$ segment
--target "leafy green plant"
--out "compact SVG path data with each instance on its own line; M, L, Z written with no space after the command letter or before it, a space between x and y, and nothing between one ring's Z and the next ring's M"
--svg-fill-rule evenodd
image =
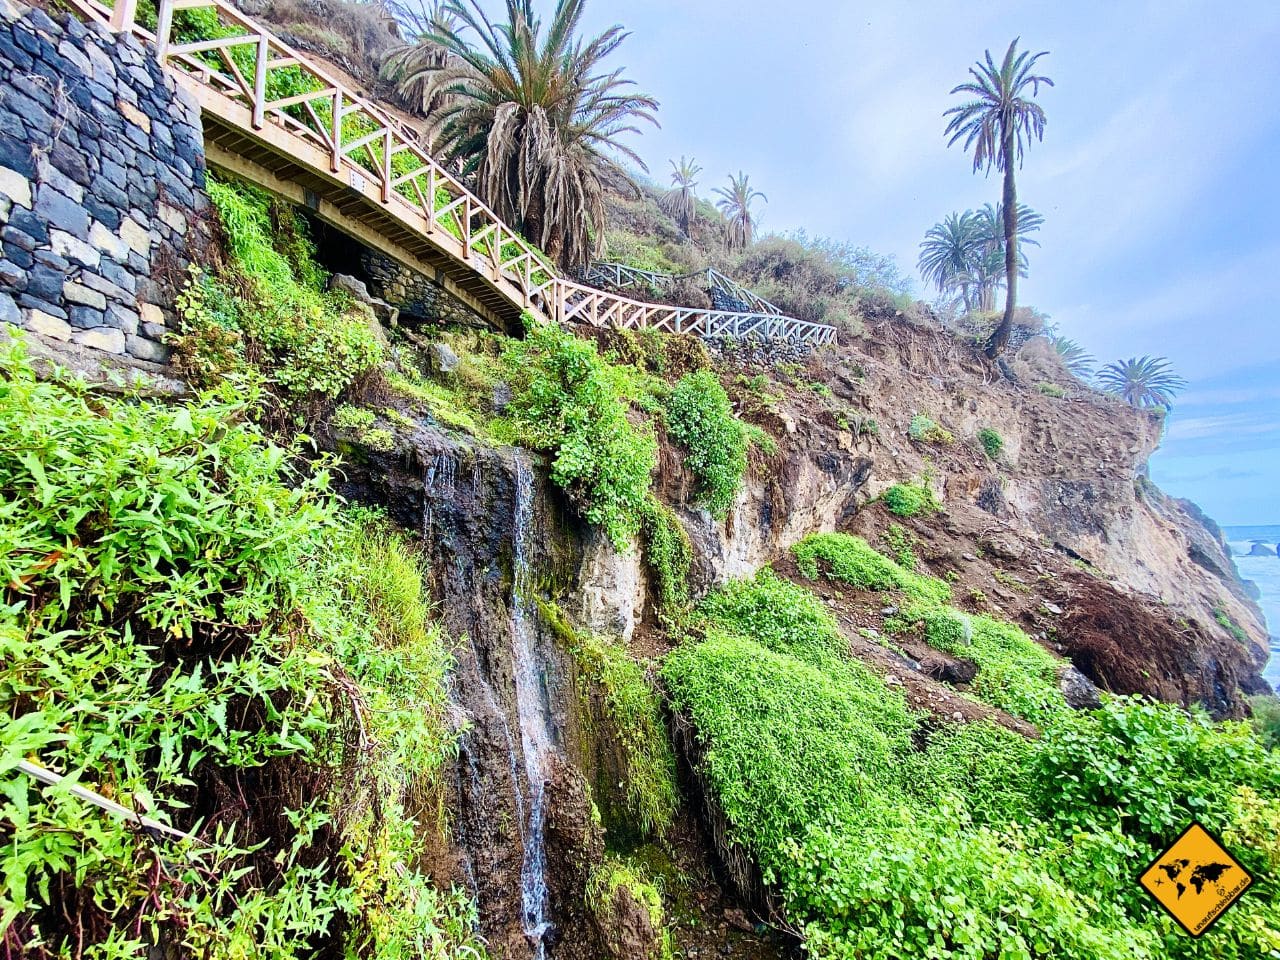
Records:
M892 486L883 493L881 498L888 510L895 515L906 518L935 513L942 509L931 488L927 485L914 483L900 483Z
M1263 747L1243 724L1215 724L1175 708L1110 697L1104 710L1081 714L1066 707L1055 686L1056 660L1017 628L985 617L966 617L938 603L912 602L900 622L924 624L930 641L981 664L974 693L1035 719L1046 732L1038 741L986 722L948 724L935 716L922 724L894 688L856 664L830 640L835 624L812 593L766 581L728 584L703 605L705 640L685 640L662 668L674 709L693 727L696 771L723 816L728 843L747 849L813 956L840 960L1078 956L1110 960L1265 956L1280 939L1272 914L1280 892L1269 878L1280 857L1277 773L1280 755ZM1193 816L1205 817L1212 803L1214 825L1235 843L1255 876L1256 902L1237 904L1238 915L1220 920L1212 943L1190 940L1151 906L1133 883L1134 863L1146 862Z
M1004 440L997 431L989 427L983 427L978 434L978 439L988 457L993 460L998 459L1004 445Z
M389 960L416 945L478 957L465 897L435 889L415 865L424 841L407 798L429 788L455 739L444 719L445 639L429 621L418 562L409 545L371 516L342 514L323 467L299 474L300 449L276 447L249 419L254 394L233 383L178 405L92 394L80 383L37 381L19 345L0 357L0 444L20 454L0 461L0 577L7 586L0 622L0 816L7 825L0 911L9 946L40 937L54 951L84 950L103 957L135 956L157 933L193 956L300 958L323 942ZM182 831L202 826L200 841L152 839L61 788L37 791L15 765L26 757ZM226 788L270 794L269 804L220 806Z
M1259 695L1250 699L1252 714L1252 723L1257 734L1264 744L1273 750L1280 749L1280 698L1273 695Z
M1054 398L1060 399L1065 397L1066 393L1065 389L1056 384L1048 382L1041 382L1037 384L1037 390L1042 394Z
M552 479L581 505L588 520L601 526L619 551L626 548L641 526L657 454L656 441L649 426L634 426L627 418L626 377L600 357L595 346L555 326L531 323L527 340L510 343L503 357L515 392L510 413L522 440L552 454Z
M715 516L723 516L731 505L741 484L746 467L747 438L742 424L734 415L726 392L712 370L701 370L682 377L666 402L666 423L671 436L688 450L686 463L697 480L699 498Z
M178 304L182 324L174 341L180 368L203 383L245 364L246 357L285 393L295 398L335 398L382 360L382 348L367 319L351 313L340 294L325 294L318 288L323 275L315 264L304 226L292 212L274 208L268 196L244 184L210 178L206 188L225 230L232 257L234 280L194 272ZM277 230L273 221L288 224L288 230ZM247 292L241 298L230 292L237 287Z
M781 578L768 568L763 568L753 579L731 581L707 596L697 608L701 617L731 633L750 638L762 646L816 665L840 662L847 657L848 643L835 621L818 598L802 587Z
M890 525L883 535L883 540L892 552L899 565L908 571L914 571L918 563L918 559L915 553L915 548L918 543L917 539L899 524L894 523Z
M978 673L971 685L974 694L987 702L1033 721L1042 720L1065 705L1056 681L1060 661L1014 625L980 614L967 614L949 606L926 602L909 604L885 624L891 632L900 632L920 624L928 642L939 650L972 660L978 665Z
M914 415L909 425L908 434L912 440L927 443L943 445L951 445L954 441L954 436L929 417L922 415Z

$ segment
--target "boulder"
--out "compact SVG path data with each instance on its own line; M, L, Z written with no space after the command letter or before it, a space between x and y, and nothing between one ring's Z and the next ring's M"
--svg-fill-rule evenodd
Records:
M399 316L399 309L372 295L364 282L350 275L334 274L329 281L329 289L342 291L348 294L353 301L368 308L374 317L386 326L395 326Z
M1099 690L1086 676L1073 666L1068 666L1061 674L1059 680L1060 689L1067 703L1072 709L1083 710L1096 709L1100 707L1102 702Z
M1250 556L1277 556L1277 548L1260 541L1256 541L1251 544L1248 554Z
M457 355L446 343L434 342L428 346L428 364L432 373L448 375L454 373L458 368L460 361Z

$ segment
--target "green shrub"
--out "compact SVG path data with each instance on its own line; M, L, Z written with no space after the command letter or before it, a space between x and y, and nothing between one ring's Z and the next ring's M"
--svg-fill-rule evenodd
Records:
M916 574L876 551L860 538L845 533L811 534L792 548L800 572L812 580L819 576L818 560L823 560L828 566L828 576L859 588L873 590L901 590L913 599L936 602L943 602L951 597L950 587L941 580Z
M1067 392L1060 386L1056 384L1048 382L1041 382L1037 384L1037 390L1044 395L1055 398L1064 398Z
M842 831L816 826L788 849L794 865L788 872L784 895L792 912L802 918L807 952L813 957L846 960L908 960L925 957L952 960L987 960L997 957L1078 957L1093 960L1156 960L1154 937L1144 931L1107 929L1088 891L1073 891L1044 867L1040 856L1023 848L1021 841L984 827L971 827L962 810L948 805L894 819L888 825Z
M1271 800L1280 799L1280 755L1266 749L1244 722L1213 723L1202 711L1189 714L1178 706L1120 698L1107 701L1101 709L1085 713L1060 712L1045 729L1034 758L1034 773L1054 785L1044 802L1043 816L1073 827L1098 831L1115 827L1156 846L1175 837L1193 818L1218 831L1228 826L1226 799L1237 786L1249 786Z
M983 427L978 434L978 438L985 452L990 459L997 460L1004 446L1004 440L997 431L989 427Z
M852 823L880 785L894 783L899 769L896 759L907 749L914 724L900 695L889 692L865 668L850 664L848 671L830 669L829 663L814 665L748 639L712 629L704 642L682 646L670 655L663 670L675 709L686 712L707 749L702 769L738 839L754 851L769 878L784 867L786 844L813 823Z
M954 443L954 436L929 417L922 415L914 415L910 423L908 433L911 439L921 442L944 445L948 445Z
M513 342L503 355L515 393L510 408L519 436L529 445L552 453L552 480L582 505L587 520L602 527L617 549L624 550L640 529L658 451L651 428L634 426L628 419L624 376L600 357L595 346L554 325L538 325L530 319L527 340Z
M699 498L715 516L723 516L732 504L745 473L747 439L742 424L734 415L726 392L712 370L702 370L682 376L666 402L666 421L671 436L689 451L686 462L697 481Z
M919 722L893 688L820 641L832 629L813 595L747 584L730 584L714 605L705 640L678 647L662 669L674 706L695 729L700 773L728 822L728 841L745 847L785 906L787 923L801 933L807 955L841 960L1024 957L1245 959L1269 955L1280 943L1275 917L1280 887L1272 878L1280 864L1280 802L1276 792L1280 755L1266 750L1242 724L1214 724L1171 707L1116 700L1091 715L1068 710L1053 685L1053 658L1011 625L964 615L935 603L914 603L905 620L926 623L931 640L980 662L991 686L982 693L1040 721L1045 736L1035 741L990 723ZM1136 866L1149 861L1195 815L1217 828L1257 879L1249 895L1220 920L1212 936L1192 941L1155 909L1133 882ZM722 625L755 633L761 643L723 631Z
M471 908L458 896L437 891L416 866L426 837L417 828L406 797L433 782L454 738L444 719L445 638L429 623L418 561L408 545L367 515L342 515L323 471L300 475L301 449L275 447L249 420L251 396L231 385L179 405L91 394L80 384L37 381L18 346L0 358L0 446L16 455L0 459L0 575L9 588L0 623L0 817L7 825L0 900L3 927L42 937L54 952L119 957L142 953L157 929L180 952L209 957L261 956L278 960L311 955L321 942L388 960L425 942L471 954ZM249 793L249 806L227 805L199 843L150 838L63 789L38 790L14 765L27 757L183 831L195 829L228 788Z
M884 492L881 498L889 512L901 517L911 517L939 512L941 507L931 488L923 484L907 483L900 483L892 486Z
M290 211L274 209L268 196L247 185L211 178L206 187L228 237L233 269L249 292L249 300L237 300L225 278L207 278L196 270L178 304L182 324L173 342L179 352L179 369L200 376L199 383L209 384L212 377L247 364L247 358L286 393L297 398L333 398L382 361L382 347L367 318L347 313L350 305L341 294L324 294L319 286L324 276L315 263L303 222ZM288 226L278 230L273 221L279 222Z
M642 519L644 558L657 583L660 606L668 610L678 610L689 602L688 575L692 557L692 548L687 534L674 513L665 505L651 495L646 502Z
M1255 731L1264 744L1273 749L1280 749L1280 698L1273 695L1261 695L1250 698L1252 721Z

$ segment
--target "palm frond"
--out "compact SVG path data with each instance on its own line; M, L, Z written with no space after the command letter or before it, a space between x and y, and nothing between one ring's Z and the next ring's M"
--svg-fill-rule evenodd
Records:
M628 36L618 25L588 39L580 35L585 0L559 0L546 24L534 14L530 0L505 0L506 22L493 21L477 0L442 0L429 33L420 40L421 53L403 56L397 83L434 108L428 115L428 132L434 150L458 165L487 204L568 270L588 264L604 231L606 190L618 187L636 189L616 158L625 157L644 169L643 161L621 138L639 131L640 123L656 123L657 100L634 91L620 69L604 70L603 63Z
M1133 406L1141 408L1171 407L1173 398L1186 386L1186 381L1173 372L1167 358L1143 356L1107 364L1098 371L1097 379L1103 390L1120 397Z

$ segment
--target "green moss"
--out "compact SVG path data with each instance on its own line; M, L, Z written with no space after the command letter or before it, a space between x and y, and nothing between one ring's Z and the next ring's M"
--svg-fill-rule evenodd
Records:
M646 503L642 526L644 559L656 582L661 607L668 611L677 611L689 603L688 575L692 557L692 548L687 534L674 513L651 494Z
M845 534L812 534L794 546L793 551L800 573L814 580L820 575L819 560L825 562L826 576L859 588L873 590L900 590L913 599L940 603L951 597L950 585L938 579L919 575L877 552L860 538Z
M656 939L650 953L635 960L672 960L673 948L662 895L658 887L636 862L609 856L592 871L586 886L585 901L587 908L596 918L607 939L618 924L616 899L621 891L645 911Z
M942 509L930 486L913 483L900 483L892 486L884 492L881 498L888 510L895 515L906 518L935 513Z
M600 695L612 733L621 749L626 772L625 807L629 822L642 834L661 834L670 827L679 803L674 754L667 733L659 698L649 682L643 665L630 657L624 646L575 630L555 605L540 602L542 613L574 657L582 679ZM589 701L583 705L590 710L590 691L583 690Z
M1227 630L1236 641L1242 643L1248 643L1248 635L1240 625L1235 622L1221 605L1213 607L1213 615L1216 622Z

